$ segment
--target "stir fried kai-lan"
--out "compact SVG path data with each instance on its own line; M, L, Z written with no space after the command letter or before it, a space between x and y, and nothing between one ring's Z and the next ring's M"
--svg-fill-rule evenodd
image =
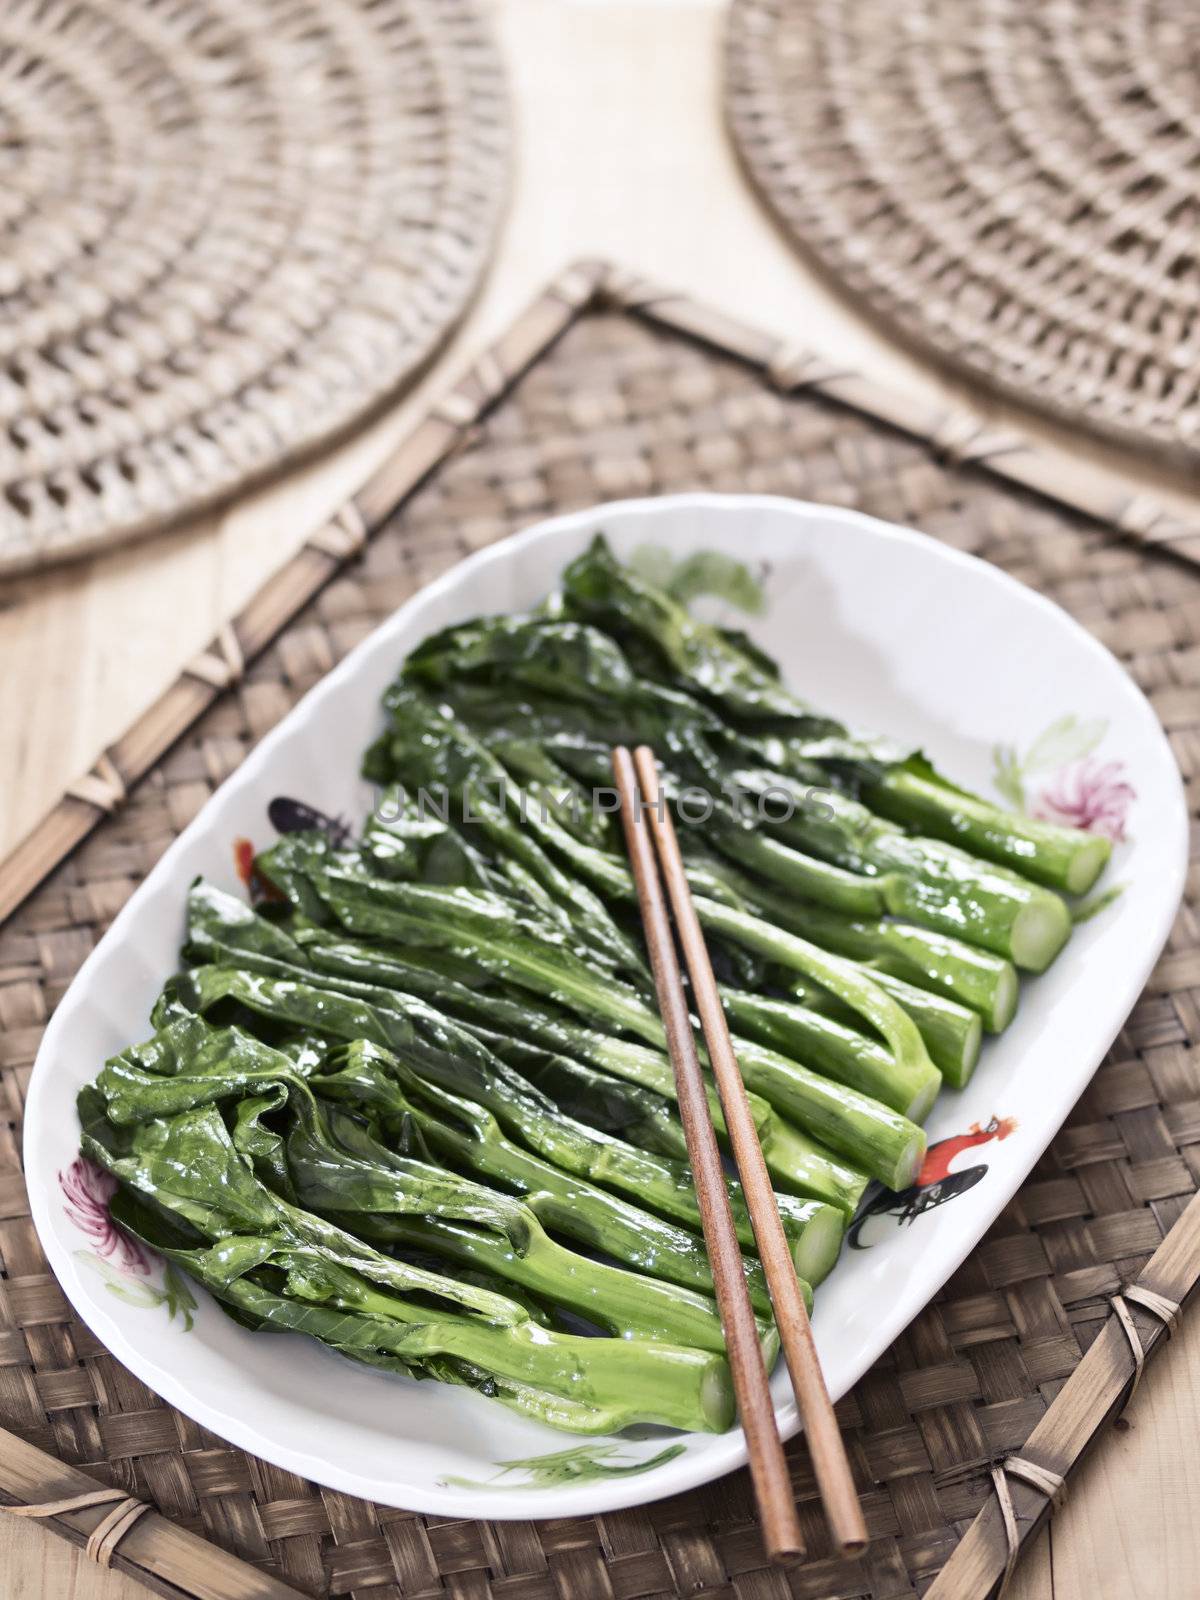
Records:
M926 1149L921 1125L942 1085L960 1089L975 1068L983 1035L1007 1028L1018 1002L1018 974L1044 971L1071 933L1066 896L1087 892L1107 863L1108 841L1003 811L943 778L920 754L851 730L797 698L748 638L701 621L596 539L536 612L468 621L427 640L406 661L384 699L385 727L363 762L379 798L357 837L316 827L285 834L256 862L256 905L200 880L189 893L183 963L154 1006L152 1036L110 1060L80 1098L84 1153L115 1176L114 1221L197 1280L246 1328L299 1331L375 1368L472 1387L552 1426L587 1435L647 1422L710 1432L732 1424L731 1385L664 1039L609 786L610 747L645 742L656 749L798 1274L810 1286L825 1278L868 1185L909 1186ZM728 1187L767 1358L778 1345L746 1205L733 1175Z

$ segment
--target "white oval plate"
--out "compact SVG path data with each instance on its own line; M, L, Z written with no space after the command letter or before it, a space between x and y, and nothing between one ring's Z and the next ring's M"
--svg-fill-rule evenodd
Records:
M831 1392L842 1396L962 1262L1019 1186L1086 1085L1138 996L1168 933L1184 883L1186 820L1180 776L1152 709L1112 656L1058 608L990 566L919 535L848 511L767 497L682 496L620 503L556 518L475 555L418 595L357 648L260 744L161 859L82 968L48 1026L30 1084L24 1147L33 1216L50 1263L83 1320L135 1374L182 1411L237 1445L330 1487L400 1507L458 1517L527 1518L601 1513L700 1485L746 1462L740 1429L719 1437L657 1433L596 1442L559 1435L467 1390L370 1373L299 1337L245 1332L198 1289L193 1311L156 1260L138 1259L109 1231L102 1193L77 1166L76 1094L110 1054L148 1033L147 1014L181 943L185 889L197 873L235 890L234 840L270 843L267 803L280 794L357 821L370 801L356 764L380 724L379 696L408 651L431 632L480 612L512 611L538 601L598 527L625 558L645 544L663 547L662 561L711 549L746 563L763 585L764 614L746 618L720 599L700 602L711 617L747 627L801 694L845 719L922 746L953 779L993 794L1000 746L1032 809L1056 808L1124 835L1104 882L1124 884L1122 897L1080 928L1056 966L1026 989L1016 1022L986 1053L967 1091L942 1095L929 1122L930 1143L946 1139L933 1168L957 1180L916 1195L907 1215L873 1214L818 1295L814 1329ZM773 1385L783 1432L799 1424L782 1370Z

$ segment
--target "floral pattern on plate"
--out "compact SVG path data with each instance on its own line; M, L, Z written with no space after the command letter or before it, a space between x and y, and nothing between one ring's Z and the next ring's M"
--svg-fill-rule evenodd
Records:
M67 1217L91 1242L92 1248L82 1248L72 1253L78 1262L102 1278L107 1291L125 1304L144 1309L166 1306L169 1320L180 1319L184 1332L191 1331L197 1303L184 1275L170 1262L165 1264L161 1286L149 1281L156 1256L116 1226L110 1215L109 1202L118 1185L112 1176L81 1155L57 1174Z
M1128 812L1136 799L1136 790L1125 774L1125 763L1119 759L1103 760L1094 754L1107 732L1108 722L1103 719L1084 720L1068 713L1043 730L1022 756L1014 745L996 745L993 750L994 780L996 788L1013 807L1039 819L1104 835L1116 842L1125 841ZM1044 778L1040 788L1031 795L1029 779Z

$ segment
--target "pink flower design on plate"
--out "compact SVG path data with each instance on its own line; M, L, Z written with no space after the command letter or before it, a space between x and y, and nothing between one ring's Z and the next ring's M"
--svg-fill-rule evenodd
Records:
M1129 808L1136 797L1136 791L1124 776L1124 765L1120 760L1106 761L1091 755L1058 774L1043 790L1031 808L1031 814L1040 819L1104 835L1117 843L1125 838L1125 825Z
M144 1274L150 1273L150 1260L142 1246L117 1228L109 1214L109 1201L118 1184L111 1175L80 1155L58 1175L66 1212L71 1221L85 1234L101 1257L111 1260L116 1267Z

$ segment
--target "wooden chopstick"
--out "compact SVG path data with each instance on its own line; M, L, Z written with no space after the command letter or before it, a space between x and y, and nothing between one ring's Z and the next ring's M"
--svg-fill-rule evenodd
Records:
M722 1164L710 1113L668 914L629 751L622 746L612 751L612 764L657 996L676 1080L679 1106L738 1406L747 1441L750 1469L768 1559L779 1562L804 1554L804 1545L787 1465L775 1417L755 1316L749 1297Z
M815 1346L811 1326L743 1082L700 923L692 898L671 814L664 802L653 750L643 745L634 753L634 768L641 788L663 878L671 904L724 1113L725 1122L771 1296L785 1356L827 1518L839 1554L858 1553L869 1543L865 1522Z

